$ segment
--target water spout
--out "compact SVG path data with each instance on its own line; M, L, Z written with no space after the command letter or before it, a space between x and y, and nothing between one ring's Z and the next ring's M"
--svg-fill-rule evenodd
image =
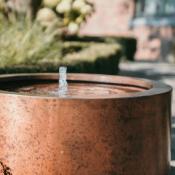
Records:
M59 86L58 91L59 97L65 97L67 93L68 89L67 76L67 67L60 67L59 70Z

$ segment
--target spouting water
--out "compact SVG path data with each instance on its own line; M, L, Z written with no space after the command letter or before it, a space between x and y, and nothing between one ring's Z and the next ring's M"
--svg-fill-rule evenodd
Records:
M70 83L68 87L67 78L67 67L60 67L59 70L59 78L58 85L55 90L48 92L52 95L63 98L83 97L88 96L95 96L100 95L98 96L105 95L109 95L113 91L112 89L104 88L100 86L96 85L93 86L91 85L86 86L88 85L80 84L78 87L78 84L76 84Z
M59 84L58 93L59 97L66 97L66 95L68 91L67 75L67 67L60 67L59 70Z

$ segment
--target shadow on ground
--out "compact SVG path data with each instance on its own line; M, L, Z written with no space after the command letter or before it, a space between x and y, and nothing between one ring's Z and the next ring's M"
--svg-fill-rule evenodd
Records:
M175 117L173 117L172 120L172 134L171 132L172 142L171 141L172 144L172 160L175 161ZM174 168L175 168L175 167L174 166ZM175 174L174 173L174 175L175 175Z
M170 175L175 175L175 167L171 167L171 170Z
M125 70L122 75L131 76L135 77L136 76L141 78L145 78L153 80L160 80L164 78L165 77L170 78L174 78L175 76L175 74L171 73L168 73L162 74L158 72L153 72L152 69L146 69L144 70L138 71L140 70L138 70L132 73L133 72L127 71Z
M172 145L172 153L171 151L172 155L172 159L174 163L175 161L175 115L172 119L172 133L171 138L172 136L172 143L171 141ZM175 175L175 166L174 164L171 168L171 172L170 175Z
M171 71L175 68L174 67L173 65L160 64L154 63L133 63L130 65L129 63L128 66L121 67L120 73L121 75L137 77L150 79L153 80L161 80L165 78L174 78L175 76L175 71Z

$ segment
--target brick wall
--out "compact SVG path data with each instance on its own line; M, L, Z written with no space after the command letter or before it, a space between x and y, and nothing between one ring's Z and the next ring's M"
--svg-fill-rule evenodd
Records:
M133 18L135 10L135 0L90 0L94 3L96 11L89 19L87 23L82 28L80 33L84 35L103 35L126 36L133 36L137 38L138 43L136 56L135 56L137 60L155 60L159 59L166 60L170 55L171 57L171 52L173 44L173 40L175 40L175 28L169 26L161 27L152 27L145 25L140 25L130 30L129 25L130 20Z
M96 12L92 16L88 21L88 23L82 27L81 34L98 35L113 35L128 34L129 30L128 29L128 24L133 15L134 11L134 6L133 0L90 0L94 3Z
M133 30L133 32L135 36L137 39L138 44L137 48L137 52L135 58L138 60L152 60L154 61L159 59L163 61L174 61L174 57L173 48L175 37L175 28L170 26L154 27L143 25L136 27Z

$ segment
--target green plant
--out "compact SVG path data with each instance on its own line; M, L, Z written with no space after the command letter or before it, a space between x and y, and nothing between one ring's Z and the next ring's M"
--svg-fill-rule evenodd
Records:
M120 45L116 44L103 43L99 43L91 42L88 47L84 47L83 49L78 52L75 52L71 54L67 54L62 60L63 64L67 66L69 71L73 72L92 73L111 74L117 74L118 72L118 67L121 56L121 49ZM88 43L84 43L85 46Z
M87 17L93 12L93 5L86 0L43 0L43 8L40 9L37 14L37 19L42 25L47 26L55 22L59 23L60 27L61 27L65 28L65 32L68 32L69 34L73 34L77 33L82 23L86 21Z
M85 0L44 0L40 9L37 14L37 20L32 20L26 15L19 15L15 10L9 11L6 2L4 8L0 14L0 73L31 72L53 72L58 71L59 66L62 65L68 66L69 72L78 72L99 73L116 74L118 69L118 65L121 55L121 49L119 45L115 44L107 43L71 41L65 41L65 35L59 35L67 30L71 34L77 31L75 25L76 24L80 28L81 23L85 21L88 15L90 15L93 8L93 6ZM67 7L63 5L67 1Z
M94 42L72 41L67 41L61 40L55 31L52 26L51 26L45 30L36 22L32 23L27 19L23 18L23 20L12 22L5 21L2 15L0 15L0 73L19 72L53 72L58 71L58 66L63 65L68 66L69 70L73 72L103 73L116 74L117 70L117 66L121 56L121 49L119 45L116 44Z
M0 13L4 15L8 21L13 22L20 21L27 17L30 22L35 22L35 19L42 27L46 28L50 28L50 26L54 27L57 32L62 35L65 34L76 34L79 30L82 23L86 22L87 18L91 15L94 9L92 3L90 3L86 0L24 0L15 0L17 1L9 0L0 0Z
M125 60L134 61L135 53L136 55L137 46L137 42L136 38L132 37L106 37L105 41L111 43L118 43L122 46L123 52L123 56Z
M132 37L113 36L110 37L106 36L98 37L100 36L82 36L76 35L74 36L65 36L64 39L65 41L78 42L86 43L93 42L99 43L120 44L122 49L123 57L123 58L127 60L134 61L135 54L137 49L137 42L136 38Z
M19 22L19 21L14 24L7 23L2 20L1 18L0 25L0 67L4 67L13 65L22 64L34 64L42 60L49 60L55 62L59 62L60 60L60 55L61 51L60 51L62 46L59 41L56 40L54 33L53 33L49 31L43 31L41 27L40 27L35 23L31 24L24 20Z

